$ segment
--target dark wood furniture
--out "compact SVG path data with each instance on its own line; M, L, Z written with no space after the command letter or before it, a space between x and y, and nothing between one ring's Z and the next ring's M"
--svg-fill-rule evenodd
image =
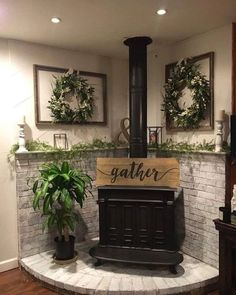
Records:
M153 265L164 265L169 266L171 271L176 274L175 266L182 262L183 256L178 252L178 246L176 240L174 210L175 212L175 190L170 188L146 187L110 186L98 187L99 220L100 232L100 241L98 245L90 250L90 254L98 260L97 265L106 260L112 261L129 262Z
M222 222L220 219L215 219L214 221L216 229L219 231L219 285L220 295L225 295L236 294L236 284L235 269L236 245L236 226L229 223Z
M232 114L235 115L236 115L236 23L233 23L232 26Z

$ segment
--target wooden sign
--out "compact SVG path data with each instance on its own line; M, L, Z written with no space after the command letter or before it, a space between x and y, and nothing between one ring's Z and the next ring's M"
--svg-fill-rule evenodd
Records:
M178 161L174 158L97 158L97 171L96 184L97 186L108 185L136 186L165 186L174 188L179 186L179 165Z

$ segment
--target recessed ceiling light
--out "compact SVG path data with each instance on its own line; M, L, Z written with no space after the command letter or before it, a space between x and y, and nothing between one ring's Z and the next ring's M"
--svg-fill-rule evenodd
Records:
M164 9L159 9L159 11L158 9L156 13L159 15L164 15L168 12Z
M61 22L61 19L58 17L52 17L51 20L51 22L56 24Z

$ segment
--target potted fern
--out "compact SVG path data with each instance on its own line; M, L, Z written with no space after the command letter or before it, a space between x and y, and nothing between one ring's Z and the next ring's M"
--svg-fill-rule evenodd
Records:
M78 214L75 208L75 203L78 203L82 209L82 207L85 199L90 191L92 179L89 175L78 169L74 169L66 160L62 164L48 163L43 165L38 178L33 185L33 191L34 195L33 202L33 206L34 210L41 209L44 217L43 230L46 228L56 228L58 232L58 236L55 238L56 248L55 258L58 260L66 260L74 258L74 243L75 237L69 234L75 230L75 226L78 221Z

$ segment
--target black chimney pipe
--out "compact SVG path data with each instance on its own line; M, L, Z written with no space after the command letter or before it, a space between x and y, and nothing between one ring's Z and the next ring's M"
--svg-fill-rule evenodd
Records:
M131 38L127 38L123 43L129 47L129 107L130 129L130 157L137 158L147 158L147 49L147 45L151 43L152 39L148 37L135 37Z

